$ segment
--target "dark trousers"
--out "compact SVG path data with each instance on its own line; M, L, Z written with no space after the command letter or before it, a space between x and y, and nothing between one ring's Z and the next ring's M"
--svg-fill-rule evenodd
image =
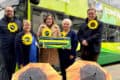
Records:
M5 67L7 71L9 79L10 80L11 80L13 72L14 73L15 72L16 62L15 56L9 56L5 58Z
M82 47L81 50L80 55L81 59L91 61L95 61L96 63L99 55L99 52L92 51L94 50L89 48L89 47Z
M74 61L74 59L71 60L70 57L70 53L69 52L62 50L57 51L59 52L60 65L62 77L63 77L63 80L66 80L66 71L65 71Z
M10 80L8 78L8 74L6 70L4 61L3 56L0 52L0 80Z
M90 54L88 55L84 55L84 52L80 57L84 60L93 61L97 62L97 61L99 55L99 53L94 53L94 54L93 56L91 52L91 56Z

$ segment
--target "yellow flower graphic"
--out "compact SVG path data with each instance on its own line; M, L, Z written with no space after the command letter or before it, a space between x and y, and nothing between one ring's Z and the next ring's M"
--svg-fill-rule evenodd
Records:
M49 28L44 28L42 32L42 36L47 37L51 37L52 32L51 31Z
M22 37L22 43L25 45L31 45L32 43L32 35L30 34L24 34Z
M89 21L88 25L89 29L97 29L98 27L98 22L96 20L93 20Z
M62 31L64 32L61 32L61 36L64 37L66 37L67 33L66 35L66 32Z
M18 29L18 27L16 23L15 22L11 22L9 23L8 24L8 30L11 32L16 32Z

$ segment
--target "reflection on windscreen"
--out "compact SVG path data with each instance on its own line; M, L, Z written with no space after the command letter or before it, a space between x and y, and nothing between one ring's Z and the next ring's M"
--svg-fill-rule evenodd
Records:
M20 0L0 0L0 8L5 8L6 6L17 5L18 5Z
M15 6L19 4L20 0L0 0L0 20L4 15L4 8L7 6Z
M0 20L4 15L4 10L1 10L0 13Z

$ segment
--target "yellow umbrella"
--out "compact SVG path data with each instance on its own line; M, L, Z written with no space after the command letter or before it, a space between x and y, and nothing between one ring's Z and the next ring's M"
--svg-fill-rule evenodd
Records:
M13 75L12 80L62 80L62 77L51 67L49 63L31 63L27 65L26 66L19 70L15 73Z
M72 64L74 65L72 65L66 69L67 79L68 80L112 80L111 77L111 75L98 64L95 62L87 61L79 60L74 63Z

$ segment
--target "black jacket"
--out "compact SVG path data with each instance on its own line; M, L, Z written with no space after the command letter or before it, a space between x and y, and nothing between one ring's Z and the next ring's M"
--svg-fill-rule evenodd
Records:
M82 40L87 40L88 44L88 47L94 51L92 52L99 52L100 50L100 45L102 37L102 32L103 26L101 22L99 20L98 23L98 28L94 29L89 29L87 25L88 23L88 19L86 19L85 23L84 23L81 25L77 35L78 35L78 39L81 44L82 42ZM82 47L83 47L82 43L81 46Z
M0 69L1 69L0 73L1 71L0 76L0 80L7 80L9 76L9 80L11 78L13 71L14 73L15 67L16 59L14 42L16 34L21 31L22 27L22 25L21 21L20 21L16 18L15 17L11 19L10 19L5 16L5 17L0 20L0 54L2 57L4 62L2 63L0 63ZM8 28L8 24L9 22L13 22L17 24L18 28L19 29L15 32L10 32ZM7 75L8 73L8 77ZM2 66L3 65L5 66Z
M1 54L2 54L6 57L4 58L15 56L14 47L14 42L16 34L21 31L22 27L22 25L21 21L14 17L13 19L9 19L5 16L4 18L0 20L0 50ZM8 30L8 23L10 22L15 22L18 26L18 31L17 31L13 33Z
M21 65L25 65L29 63L30 61L29 60L30 46L32 45L24 45L22 42L22 36L25 34L23 30L22 32L21 32L16 35L15 42L15 53L16 51L18 65L23 64ZM37 39L36 35L32 32L31 31L32 35L33 36L36 38L37 41ZM38 59L38 47L36 44L37 50L37 57L36 58ZM37 61L38 61L39 60L37 60Z

